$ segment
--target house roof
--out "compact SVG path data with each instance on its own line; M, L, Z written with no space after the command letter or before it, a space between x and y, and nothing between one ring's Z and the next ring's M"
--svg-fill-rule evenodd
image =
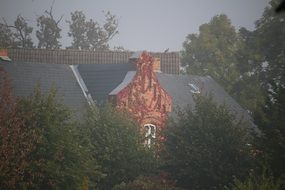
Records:
M46 93L53 88L57 88L57 98L61 101L72 110L74 110L77 117L82 117L84 113L82 108L88 105L87 104L86 100L75 78L69 65L65 65L63 64L59 65L53 64L33 63L29 63L9 62L0 60L0 66L2 66L8 74L12 82L13 90L16 96L28 96L32 94L36 86L40 85L41 92Z
M218 83L209 76L184 75L176 75L160 73L157 73L157 77L159 82L163 88L167 91L172 98L174 109L171 113L172 116L176 117L176 112L177 108L180 109L190 108L190 109L194 110L195 106L195 102L193 96L195 93L191 87L193 85L198 88L200 93L204 96L211 96L214 102L218 103L220 105L225 105L229 109L230 113L234 115L237 121L241 120L249 123L253 127L249 129L251 129L258 134L260 134L258 127L253 123L252 118L247 111L240 106Z
M217 103L221 105L225 104L226 106L237 119L241 119L252 123L250 115L214 80L209 76L185 75L179 75L160 73L156 73L158 80L161 85L167 92L172 98L173 104L174 109L171 115L175 117L177 108L182 109L189 107L194 110L195 106L195 102L192 96L197 92L203 95L207 95L212 96L213 100ZM118 84L109 94L107 90L105 96L112 95L116 94L129 84L137 71L128 71L124 79L119 84L117 80ZM192 86L196 87L199 91L194 91Z
M109 95L115 95L125 88L133 79L136 73L136 71L128 71L123 80L118 86L109 93Z
M61 64L75 65L80 64L100 64L117 63L115 64L122 63L127 63L132 55L135 53L131 51L99 51L101 50L95 51L89 51L66 49L68 50L52 49L29 49L21 48L19 49L8 49L8 55L12 60L16 61L25 62ZM180 57L179 52L149 52L153 57L160 58L161 66L161 71L165 73L179 74L180 70ZM141 52L137 52L137 55Z
M200 93L205 96L206 95L212 96L213 100L220 105L225 105L233 115L235 115L237 119L241 119L241 120L250 122L254 126L255 126L252 121L251 117L246 110L241 107L218 83L209 76L185 75L177 75L161 73L157 73L157 77L161 85L169 94L172 98L173 103L174 107L174 111L171 114L175 117L175 109L178 107L182 109L186 108L188 105L192 110L196 106L193 97L194 93ZM200 91L195 92L191 87L193 86L197 87Z
M84 113L82 113L83 107L87 106L87 102L81 89L69 65L61 64L54 64L9 62L0 60L0 66L3 66L11 78L12 80L14 91L17 96L27 96L31 94L38 83L40 86L42 91L45 93L54 86L58 91L58 98L63 100L64 105L65 104L77 113L79 117ZM195 105L193 98L193 95L199 91L203 95L212 95L214 101L220 104L225 104L230 111L240 119L244 119L251 122L251 117L224 89L209 76L180 75L160 73L156 73L158 80L162 86L172 98L174 108L179 107L183 109L188 105L193 109ZM88 91L99 106L108 100L108 95L116 94L130 83L136 72L135 69L135 65L130 63L117 63L115 64L110 63L106 64L79 64L77 68L80 75L88 90ZM174 117L176 112L171 112ZM198 88L199 90L195 92Z
M108 94L118 86L124 79L128 71L136 70L135 69L135 65L130 63L114 64L111 63L107 64L82 64L78 65L78 70L88 90L92 97L96 102L96 104L100 106L101 105L105 103L105 102L108 98Z

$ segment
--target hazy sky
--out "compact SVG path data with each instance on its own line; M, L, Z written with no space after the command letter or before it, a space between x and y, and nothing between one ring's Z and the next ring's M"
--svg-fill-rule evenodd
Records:
M263 10L268 4L269 0L55 0L54 9L54 15L58 17L63 14L65 16L61 25L63 29L61 41L64 47L70 45L71 38L67 37L68 27L66 20L70 20L70 12L77 10L81 10L85 13L86 17L102 22L104 18L102 11L110 11L118 17L119 21L119 33L111 42L111 46L122 46L126 49L135 51L139 50L158 51L163 51L168 48L172 51L177 51L182 49L182 44L187 34L192 33L197 33L200 25L209 21L214 15L224 13L229 17L236 28L245 27L251 30L254 28L254 22L261 17ZM32 25L36 26L36 16L41 14L51 6L53 0L0 0L0 17L4 17L9 23L13 23L17 15L20 14L29 20Z

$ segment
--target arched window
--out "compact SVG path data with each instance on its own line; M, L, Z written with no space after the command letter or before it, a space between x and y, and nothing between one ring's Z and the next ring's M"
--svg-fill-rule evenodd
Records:
M156 126L152 124L146 124L144 125L145 135L145 145L149 147L154 143L154 139L156 138Z

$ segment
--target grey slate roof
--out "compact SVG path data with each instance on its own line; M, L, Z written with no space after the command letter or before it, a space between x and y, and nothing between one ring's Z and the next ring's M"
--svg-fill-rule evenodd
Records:
M159 81L162 86L169 94L172 97L174 108L177 107L184 109L188 106L192 109L194 109L195 105L193 98L193 94L189 85L189 84L193 84L199 88L202 95L211 95L215 102L221 105L225 104L231 113L236 116L237 119L241 119L245 121L249 121L254 127L251 117L246 110L241 107L222 87L209 76L182 75L176 75L160 73L157 73L157 77ZM173 112L172 115L175 116L175 112Z
M12 81L13 90L16 96L29 96L34 90L35 86L39 84L42 92L47 93L51 88L55 87L57 90L57 98L65 104L69 108L74 111L76 117L79 118L84 114L84 109L87 105L87 102L72 72L71 68L67 65L35 63L27 63L11 62L1 61L0 59L0 64L5 70Z
M3 66L11 78L12 80L14 91L17 96L29 96L33 91L35 86L39 83L43 92L47 92L53 86L57 88L58 92L58 98L63 100L64 105L65 104L77 113L77 116L81 117L84 112L87 102L79 85L69 65L59 64L27 63L8 62L0 60L0 66ZM212 94L213 100L220 104L225 104L232 113L237 116L238 119L243 119L251 122L251 117L224 89L209 76L179 75L160 73L156 73L159 82L172 98L174 108L177 106L183 109L188 105L193 109L195 105L189 84L193 84L199 88L202 95ZM99 106L103 104L107 99L109 94L116 94L126 86L127 86L135 74L135 66L130 63L125 63L121 64L78 64L78 70L90 94ZM175 112L170 113L175 117Z
M108 97L108 94L118 86L124 79L128 71L136 70L134 64L129 63L117 64L113 64L109 63L111 64L82 64L78 65L78 69L81 76L84 81L86 86L87 86L88 90L96 104L100 106L101 105L105 103Z
M109 95L115 95L125 88L133 79L136 73L136 71L128 71L123 80L118 86L109 93Z

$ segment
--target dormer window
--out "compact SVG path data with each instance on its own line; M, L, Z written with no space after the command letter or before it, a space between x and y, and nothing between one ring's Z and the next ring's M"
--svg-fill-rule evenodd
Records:
M200 92L199 88L194 84L192 83L188 83L188 84L190 87L190 91L195 94L199 94Z
M146 124L144 125L145 135L145 145L149 147L154 143L154 139L156 138L156 126L152 124Z

